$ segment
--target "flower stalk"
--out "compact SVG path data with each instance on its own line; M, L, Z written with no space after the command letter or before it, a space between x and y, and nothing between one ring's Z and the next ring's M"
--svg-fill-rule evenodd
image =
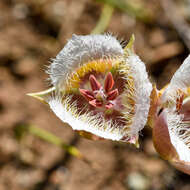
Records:
M62 139L61 139L55 135L54 135L51 133L43 129L36 127L32 125L28 126L27 130L29 133L34 135L40 138L41 139L46 141L59 147L63 149L67 152L73 156L78 158L79 159L84 159L84 157L80 151L75 147L67 144L62 141Z

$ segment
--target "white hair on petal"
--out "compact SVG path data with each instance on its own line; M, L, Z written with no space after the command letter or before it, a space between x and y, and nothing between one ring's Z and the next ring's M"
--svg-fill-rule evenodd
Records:
M150 105L150 96L152 89L152 85L149 80L148 77L146 70L145 65L140 59L137 55L133 54L126 58L126 63L129 64L132 75L134 79L134 88L135 98L135 114L133 117L133 121L131 127L131 131L132 135L137 135L139 131L143 129L147 121Z
M47 102L52 110L56 115L56 116L64 122L69 124L74 130L82 130L96 135L106 139L110 139L118 141L122 139L125 135L122 129L117 126L117 123L113 123L112 120L106 121L102 118L100 119L101 115L95 115L91 112L82 113L78 113L75 102L71 102L71 97L68 97L63 100L60 96L53 96L49 98Z
M175 73L172 78L169 85L165 91L162 97L163 102L167 101L167 100L171 102L175 102L177 95L177 90L179 89L185 92L188 86L189 88L190 86L190 54L184 61L183 63Z
M49 68L48 72L50 76L51 81L54 86L64 83L65 80L67 76L67 74L69 74L77 67L85 62L96 59L104 58L105 56L110 57L119 56L123 54L123 50L119 42L116 38L108 34L106 35L107 34L103 35L85 35L87 36L73 35L72 37L65 46L56 57L53 61Z
M180 67L176 72L172 78L170 83L171 87L174 86L175 86L181 89L184 89L190 86L190 54L184 61L182 65Z
M179 156L180 160L187 161L185 162L190 162L190 128L190 123L186 123L181 120L183 120L183 116L182 114L178 114L174 112L166 111L168 127L170 137L172 145L174 146Z
M177 102L176 101L181 95L180 93L186 92L187 89L190 85L190 54L185 60L178 70L176 72L172 78L170 83L166 89L162 96L162 102L165 103L167 102L167 107L166 111L168 127L171 142L175 148L181 160L188 162L190 162L190 122L188 121L183 121L184 116L183 114L179 114L175 111Z

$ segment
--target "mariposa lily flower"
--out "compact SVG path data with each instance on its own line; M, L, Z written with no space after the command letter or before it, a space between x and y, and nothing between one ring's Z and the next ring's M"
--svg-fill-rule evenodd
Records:
M185 173L190 174L190 57L189 55L181 66L176 72L172 78L168 86L166 87L157 94L158 98L155 104L157 108L154 116L153 129L153 139L155 147L158 152L165 159L169 161L177 168Z
M152 86L148 79L147 73L144 64L134 52L133 47L134 36L124 49L116 38L110 35L93 35L81 36L73 35L72 37L53 61L49 68L48 72L50 76L50 80L53 87L45 92L30 94L30 95L48 103L53 112L64 122L69 124L75 130L79 132L83 135L94 139L95 137L127 142L132 143L137 145L139 133L146 124L150 105L150 95L152 90Z

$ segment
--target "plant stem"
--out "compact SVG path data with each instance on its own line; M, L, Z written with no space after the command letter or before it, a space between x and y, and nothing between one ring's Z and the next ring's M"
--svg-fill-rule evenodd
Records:
M99 34L104 32L108 26L109 23L113 13L114 9L112 5L106 4L105 4L102 11L100 18L94 29L92 30L91 34Z
M28 126L28 132L36 136L37 136L42 139L59 147L65 150L70 154L80 159L84 159L84 157L80 151L75 147L67 144L63 142L60 138L45 130L34 126L33 125L29 125L31 126Z
M146 9L142 7L136 6L135 6L131 3L127 1L121 0L97 0L95 1L100 2L111 5L111 6L116 8L136 18L146 23L148 23L152 20L152 16L150 12Z

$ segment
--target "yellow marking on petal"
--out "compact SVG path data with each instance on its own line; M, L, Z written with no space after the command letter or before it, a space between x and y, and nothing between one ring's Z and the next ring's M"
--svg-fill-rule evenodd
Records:
M80 84L85 76L87 74L91 72L102 73L104 73L109 71L113 68L111 67L117 63L113 61L115 60L109 59L104 59L106 60L100 59L102 60L96 60L89 62L85 64L84 64L78 68L77 69L75 72L73 72L67 81L67 83L66 90L69 91L73 89L74 88L79 88Z
M187 96L190 96L190 87L188 87L187 90Z

